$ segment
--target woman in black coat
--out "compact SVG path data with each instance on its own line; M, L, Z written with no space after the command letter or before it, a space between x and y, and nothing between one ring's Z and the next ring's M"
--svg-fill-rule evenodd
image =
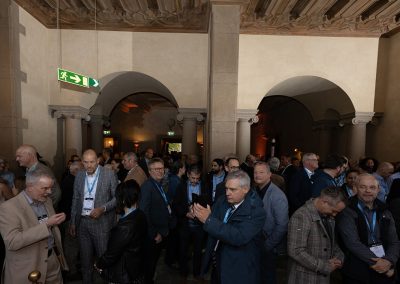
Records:
M99 271L103 278L110 283L123 284L135 284L144 282L143 274L144 270L144 254L143 247L147 232L147 227L146 218L143 212L137 208L140 194L140 188L135 180L129 180L122 183L117 187L116 194L117 212L122 213L117 225L111 230L107 250L95 265L96 270Z

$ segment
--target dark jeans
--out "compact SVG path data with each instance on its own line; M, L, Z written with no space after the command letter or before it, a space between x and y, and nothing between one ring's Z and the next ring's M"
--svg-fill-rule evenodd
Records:
M198 226L191 227L189 226L185 226L179 229L179 238L180 244L179 255L180 255L179 259L180 271L182 275L187 275L189 271L188 264L190 257L189 258L190 246L192 243L193 247L193 276L199 276L201 267L202 247L205 233L200 225Z
M157 263L161 253L161 251L166 241L164 238L161 243L157 244L156 243L153 239L147 238L146 242L145 243L145 256L144 260L145 264L145 272L144 270L145 276L145 283L148 284L153 284L155 280L153 280Z
M264 247L261 256L261 283L275 284L277 283L276 262L277 256L274 252L270 251L267 251Z

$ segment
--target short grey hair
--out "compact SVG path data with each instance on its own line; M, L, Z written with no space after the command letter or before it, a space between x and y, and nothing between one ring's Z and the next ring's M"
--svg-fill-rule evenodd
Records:
M314 153L305 153L304 155L303 153L302 162L303 162L312 158L312 156L316 156L316 154Z
M269 159L268 163L270 167L271 170L274 171L278 171L280 165L280 161L277 157L273 157Z
M26 177L26 184L29 185L33 185L37 183L40 179L40 178L45 177L51 179L54 183L55 179L54 176L50 170L39 168L40 169L35 169L31 171L27 172Z
M227 175L226 180L226 181L230 180L237 179L239 180L239 184L241 188L246 188L250 189L250 185L251 183L250 178L247 173L241 170L239 170L237 171L231 172Z
M125 155L130 159L132 159L137 162L138 160L138 159L137 155L133 152L127 152Z

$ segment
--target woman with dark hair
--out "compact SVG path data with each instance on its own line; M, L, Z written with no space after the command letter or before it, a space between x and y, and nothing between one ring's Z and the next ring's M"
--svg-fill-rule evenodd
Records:
M144 254L143 247L147 232L147 227L146 218L143 212L138 208L138 204L140 195L140 188L135 180L129 180L122 183L117 187L116 194L116 206L117 212L121 214L118 224L111 230L107 250L99 260L95 263L95 269L101 274L104 279L110 283L121 284L138 284L144 283L144 262L143 258Z

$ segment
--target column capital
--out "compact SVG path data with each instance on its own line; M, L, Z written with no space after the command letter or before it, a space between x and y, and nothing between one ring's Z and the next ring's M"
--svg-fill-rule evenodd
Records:
M84 119L88 121L90 120L89 111L89 110L80 106L76 106L56 105L49 105L49 110L51 113L53 117L60 118L65 118Z
M194 120L198 122L202 122L204 119L204 115L206 112L206 110L201 108L179 108L178 110L177 119L180 123L181 122L184 120Z
M374 112L357 112L349 114L348 114L341 116L341 118L339 122L339 126L350 125L365 125L370 122L371 122L375 114Z
M251 124L256 123L260 120L259 119L257 115L258 111L256 108L256 110L252 109L237 109L236 114L236 120L239 122L244 122L246 121Z

